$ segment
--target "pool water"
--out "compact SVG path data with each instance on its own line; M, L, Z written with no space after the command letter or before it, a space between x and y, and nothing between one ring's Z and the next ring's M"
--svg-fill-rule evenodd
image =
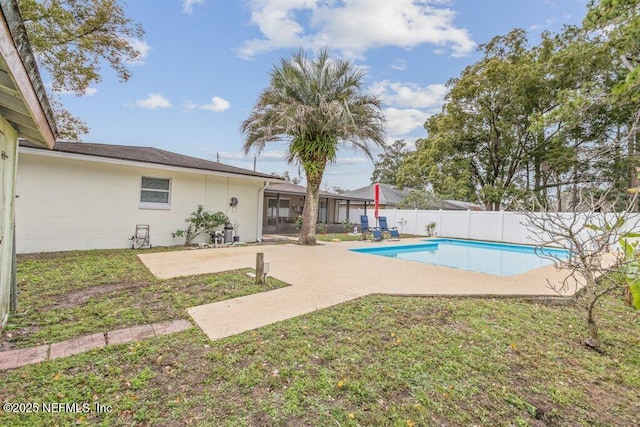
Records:
M545 266L553 264L553 260L541 256L543 252L560 259L567 259L570 253L564 249L548 248L536 248L531 246L485 242L454 239L430 239L418 244L352 249L352 251L413 261L422 263L438 265L503 276L512 276Z

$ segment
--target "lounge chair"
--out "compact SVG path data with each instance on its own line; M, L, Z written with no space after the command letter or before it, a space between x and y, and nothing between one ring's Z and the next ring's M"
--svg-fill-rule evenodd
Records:
M368 217L367 215L361 215L360 217L360 221L362 236L363 240L367 240L369 232L370 234L372 230L373 229L369 228Z
M378 218L380 227L384 237L385 233L388 236L389 240L398 239L399 241L400 236L396 226L390 229L388 226L387 219L385 216L381 216Z
M383 240L383 233L380 228L375 228L371 230L372 238L370 239L374 242L379 242Z

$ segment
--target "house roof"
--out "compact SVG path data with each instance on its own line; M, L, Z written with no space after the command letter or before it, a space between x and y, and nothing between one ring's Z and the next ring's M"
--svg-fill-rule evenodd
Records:
M484 210L483 207L473 203L455 200L444 200L443 203L447 205L442 209L457 210L467 210L480 211Z
M379 203L382 205L389 205L394 206L398 204L401 200L407 196L410 190L408 189L399 189L391 185L380 183ZM347 196L369 200L374 200L374 184L347 192L343 195Z
M391 185L380 183L380 205L395 206L410 193L411 189L406 188L401 190ZM430 209L439 210L437 209L450 210L484 210L481 206L468 202L453 200L443 200L430 207ZM374 184L364 187L345 193L345 196L356 197L363 197L373 201L374 189Z
M17 130L20 137L28 138L34 142L52 147L57 133L54 116L45 91L16 1L12 0L0 0L0 114Z
M56 152L84 156L146 163L150 164L224 173L238 175L263 178L271 180L280 180L271 175L240 168L216 162L167 151L152 147L145 147L76 142L56 142L52 151ZM42 148L26 141L20 141L20 147L39 149Z
M302 196L306 195L306 187L288 182L283 183L270 183L265 189L265 193L276 194L281 194L298 195ZM350 197L345 194L341 194L324 191L320 191L320 197L340 200L361 201L373 201L368 199L363 199L356 197Z

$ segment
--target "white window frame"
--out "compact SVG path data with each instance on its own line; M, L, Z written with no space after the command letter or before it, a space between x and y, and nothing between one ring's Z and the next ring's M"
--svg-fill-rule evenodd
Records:
M161 209L167 210L171 208L172 178L161 177L142 176L140 181L139 202L139 209ZM168 193L167 202L143 202L142 197L143 191L152 191L166 193ZM159 180L168 181L168 190L164 190L148 188L144 188L143 185L145 179L154 179Z

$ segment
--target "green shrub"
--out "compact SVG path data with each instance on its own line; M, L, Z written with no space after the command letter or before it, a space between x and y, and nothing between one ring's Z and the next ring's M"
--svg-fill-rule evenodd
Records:
M185 237L185 245L189 245L197 236L203 233L211 233L216 227L227 224L230 221L226 214L222 212L216 212L214 213L206 211L202 205L198 205L197 210L191 213L189 217L185 221L188 225L186 229L181 230L171 233L172 238Z

